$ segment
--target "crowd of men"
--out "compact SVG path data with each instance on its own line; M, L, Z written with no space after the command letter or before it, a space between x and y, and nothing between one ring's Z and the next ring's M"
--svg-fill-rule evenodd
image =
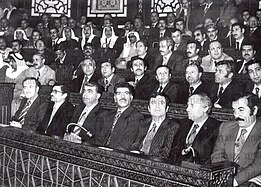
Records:
M195 4L187 0L180 0L180 7L176 13L169 12L166 17L160 17L158 12L151 12L151 24L146 28L140 15L131 20L125 20L124 29L118 29L117 24L111 15L105 14L100 26L83 16L79 21L64 15L53 19L47 14L43 14L35 25L31 25L29 17L23 14L7 0L0 23L0 81L15 83L14 96L10 126L24 129L33 132L78 143L93 144L139 155L145 155L175 164L181 164L184 160L203 165L227 160L238 164L238 171L234 180L234 186L261 186L261 123L259 119L261 107L260 103L261 93L261 46L259 40L261 36L261 10L256 10L254 13L247 9L246 2L237 0L235 4L230 0L218 4L212 0L200 0ZM233 109L235 120L222 123L211 116L212 107ZM186 104L187 117L181 120L169 118L167 114L170 103ZM149 116L144 115L132 105L133 99L147 100ZM113 110L104 109L99 101L101 97L113 99L117 107ZM49 103L40 96L39 91L44 84L52 87ZM71 105L70 96L72 92L81 94L83 102L76 106ZM179 84L172 77L176 72L184 75L185 81ZM214 73L213 81L206 82L202 78L204 72ZM239 74L243 74L250 79L242 83L235 77ZM120 69L129 69L132 78L119 73Z

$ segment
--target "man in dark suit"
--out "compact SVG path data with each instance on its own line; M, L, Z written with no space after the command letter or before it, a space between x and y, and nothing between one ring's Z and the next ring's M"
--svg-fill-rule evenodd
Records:
M59 84L57 84L53 86L51 94L51 101L48 106L44 117L42 121L39 125L36 130L37 133L41 134L55 137L59 138L63 138L64 135L66 130L67 125L70 123L72 115L74 109L73 105L69 102L69 96L70 92L69 88L65 85Z
M178 130L179 125L171 119L166 116L168 110L169 104L169 100L166 96L161 93L156 93L151 96L149 100L149 104L148 109L151 115L151 117L145 120L145 121L139 128L138 134L136 139L133 145L133 149L138 151L138 153L142 153L150 156L162 158L168 158L172 143L175 136ZM130 151L136 153L136 151Z
M186 46L186 53L188 58L184 59L183 61L184 71L186 67L191 64L195 64L195 63L199 65L201 65L202 61L202 59L199 55L199 51L201 50L201 46L199 41L195 40L191 40L190 42L189 40Z
M104 110L99 103L99 100L102 94L103 90L101 86L96 83L86 83L84 86L84 90L82 96L83 103L75 107L72 118L71 122L77 124L77 126L73 126L69 127L68 132L70 132L70 137L74 139L78 140L78 142L85 142L93 144L96 142L97 134L96 130L97 126L97 119L101 117L105 112ZM89 133L86 132L79 127L82 127L88 131Z
M19 26L19 22L21 18L21 13L9 0L6 5L6 9L4 9L4 13L3 18L5 18L9 20L10 25L14 27L15 28L17 28Z
M220 108L231 108L232 106L232 100L235 93L242 91L242 89L240 85L234 80L233 79L235 75L235 65L234 61L232 61L224 60L217 63L216 65L215 82L212 86L210 92L210 97L215 107Z
M236 65L236 73L239 74L245 74L247 73L246 68L247 63L251 60L254 60L255 59L256 51L254 47L253 43L249 42L245 42L242 46L241 53L242 54L242 58L239 60L237 60Z
M143 122L143 115L136 109L131 105L133 98L134 88L129 84L125 82L115 84L114 91L114 99L118 109L109 111L104 118L99 118L97 123L98 135L96 143L99 145L113 148L114 149L129 151L131 150L132 144L135 141L138 128Z
M259 26L258 25L258 21L257 17L253 16L249 18L249 35L250 41L254 43L255 47L258 50L256 51L260 51L261 50L261 46L259 41L261 37L261 27ZM259 53L258 55L260 55Z
M246 70L250 78L250 81L247 82L244 88L245 93L246 92L255 94L260 100L261 98L261 61L257 60L250 60L246 65Z
M216 22L220 14L220 6L215 2L213 1L215 0L206 0L205 2L205 6L203 12L204 10L204 19L209 18L210 18L215 22Z
M251 94L240 94L235 96L232 105L234 113L235 120L231 121L223 122L220 127L218 137L211 158L212 162L229 161L234 162L238 164L238 172L234 178L234 182L233 186L252 187L261 185L260 179L258 185L250 184L250 182L256 182L255 177L260 177L261 173L261 169L260 165L261 161L261 122L257 118L256 114L260 108L260 103L258 99L255 95Z
M156 55L155 58L155 67L157 67L160 65L166 65L174 72L178 72L182 71L182 69L183 57L176 52L172 52L172 49L174 45L174 43L172 39L168 37L164 37L159 39L159 50L160 54Z
M170 158L172 162L180 163L181 161L185 161L194 162L198 164L205 164L210 162L210 157L212 153L218 133L218 130L221 122L220 122L213 118L209 116L211 113L212 108L212 104L210 99L207 95L202 93L203 94L195 94L189 97L186 110L188 114L188 118L182 119L180 122L181 125L180 130L178 133L178 138L173 143L173 154Z
M23 90L24 98L22 99L18 110L12 118L11 121L10 126L20 127L29 131L35 131L35 130L39 124L43 119L48 103L41 101L40 97L38 95L39 90L41 86L40 82L36 79L32 77L28 77L23 80L22 84L23 86Z
M202 82L201 77L203 72L203 68L200 65L196 64L191 64L187 66L185 74L186 79L186 83L179 86L179 96L177 102L182 104L186 104L187 102L189 97L193 94L205 93L205 94L209 95L209 88L207 84L203 81Z
M94 70L96 70L96 63L94 59L90 57L86 57L80 64L81 68L83 73L80 74L75 76L71 83L72 87L71 91L75 92L79 92L82 93L83 91L83 85L88 82L93 82L97 83L99 78L102 77L99 75L101 74Z
M164 65L161 65L157 67L156 72L156 78L158 81L158 82L154 88L155 88L152 93L164 93L170 100L170 102L172 102L176 103L178 98L178 85L177 85L170 80L171 78L171 70L168 66Z
M125 80L122 76L116 73L115 72L115 64L110 60L108 60L101 63L101 71L102 79L101 77L98 81L98 85L99 84L103 87L105 92L111 94L113 94L114 90L114 86L119 82L124 82Z
M182 31L178 29L172 29L171 32L171 37L173 40L174 44L173 51L175 51L180 55L184 57L186 57L187 40L186 40L184 36L182 36Z
M240 23L236 23L232 24L232 33L233 37L231 41L231 45L230 47L237 50L238 51L242 50L242 46L247 42L248 42L249 38L248 40L247 36L245 36L245 31L246 33L244 25Z
M147 62L146 60L136 56L137 57L133 57L131 63L131 70L134 74L134 80L129 81L128 83L132 85L135 89L134 99L140 99L147 100L155 87L156 81L157 83L155 76L154 76L150 74L146 73L147 67Z

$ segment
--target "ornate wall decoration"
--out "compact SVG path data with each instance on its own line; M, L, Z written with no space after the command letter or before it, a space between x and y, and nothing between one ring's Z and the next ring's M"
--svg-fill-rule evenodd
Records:
M62 14L64 14L69 17L71 16L71 0L32 0L32 4L31 15L34 16L38 16L44 13L52 14L50 15L56 17L57 17L61 15Z
M151 0L151 11L155 11L159 12L163 17L164 15L165 17L166 13L170 12L174 12L174 14L179 7L180 7L179 0Z
M103 17L104 14L109 13L113 15L111 16L118 17L126 17L127 15L127 0L95 0L91 1L88 1L87 4L87 16L90 17Z

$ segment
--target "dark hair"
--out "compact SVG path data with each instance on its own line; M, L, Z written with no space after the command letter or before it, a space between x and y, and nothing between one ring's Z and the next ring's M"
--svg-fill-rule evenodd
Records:
M144 59L140 57L136 56L135 56L131 58L131 67L133 67L133 62L137 60L141 60L143 62L144 66L144 67L148 67L148 63L147 60Z
M22 42L21 41L16 39L17 40L13 40L12 43L16 42L20 45L22 46Z
M25 81L30 80L34 80L36 84L37 88L38 86L40 90L41 87L41 83L38 81L40 80L38 80L34 77L27 77L22 81L22 85L23 85Z
M149 104L150 106L150 101L152 98L156 98L157 96L161 96L165 98L166 102L166 107L168 107L170 103L170 99L169 98L166 94L158 92L155 93L154 93L150 96L149 100Z
M69 86L68 86L64 84L58 83L56 82L53 86L53 87L57 86L61 88L62 93L65 94L66 92L67 95L66 100L69 100L70 96L70 90Z
M196 31L200 31L202 35L207 33L206 32L206 31L204 27L197 27L199 28L195 28L194 32L193 30L193 36Z
M216 67L223 65L226 65L227 66L226 69L229 73L233 73L233 77L234 77L236 73L235 62L231 60L224 60L217 62Z
M111 68L116 68L116 66L113 60L111 59L108 59L104 60L100 63L101 67L103 63L110 63L111 64Z
M134 87L129 84L130 83L124 82L118 82L120 83L116 83L116 85L114 87L114 94L116 94L118 88L128 88L131 94L134 96L135 92Z
M101 96L104 90L102 86L101 85L94 82L88 82L83 86L86 86L95 87L97 92L101 94Z
M83 47L84 50L86 47L92 47L93 49L93 47L92 43L86 43Z
M242 47L248 45L252 46L253 50L256 51L256 48L254 43L249 40L246 40L243 44L242 42Z
M67 49L63 46L65 45L56 45L54 49L54 51L62 50L61 51L63 52Z
M143 39L139 40L138 40L135 45L137 46L138 41L139 42L143 43L144 46L148 48L149 46L148 41Z
M236 26L238 26L242 29L245 29L245 26L241 23L237 22L237 23L232 24L231 28L232 26L232 28Z
M256 95L252 93L243 92L239 92L235 94L232 100L232 102L235 102L242 98L248 99L246 100L248 101L247 105L250 109L251 110L251 114L253 113L255 105L258 109L259 111L260 107L260 103L259 99Z
M169 70L169 74L172 74L171 70L172 71L170 67L166 65L161 65L157 66L157 68L155 70L155 75L157 71L157 70L162 67L164 67L168 69Z
M249 73L249 69L248 69L250 65L257 64L259 64L261 68L261 61L259 60L254 59L252 60L251 60L245 64L246 69L247 73Z
M42 34L39 30L34 29L32 32L33 35L34 32L38 32L41 38Z
M187 46L189 44L195 44L196 45L196 49L200 49L199 50L201 49L201 45L199 41L195 40L190 40L187 42Z
M171 30L170 28L170 32L171 34L177 32L177 31L181 33L183 32L181 30L176 28L172 28Z

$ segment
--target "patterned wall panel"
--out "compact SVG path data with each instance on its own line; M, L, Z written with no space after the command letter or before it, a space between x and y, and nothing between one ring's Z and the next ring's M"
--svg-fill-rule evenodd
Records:
M44 13L46 13L50 14L55 17L57 17L63 14L67 15L69 18L71 15L71 0L32 0L32 4L31 13L32 16L38 16Z
M87 2L87 16L90 17L103 17L104 14L108 13L112 14L113 17L126 17L127 15L127 0L93 0Z
M165 16L166 16L166 13L170 12L174 12L174 14L179 7L180 7L179 0L151 0L151 11L155 11L159 12L160 15Z

